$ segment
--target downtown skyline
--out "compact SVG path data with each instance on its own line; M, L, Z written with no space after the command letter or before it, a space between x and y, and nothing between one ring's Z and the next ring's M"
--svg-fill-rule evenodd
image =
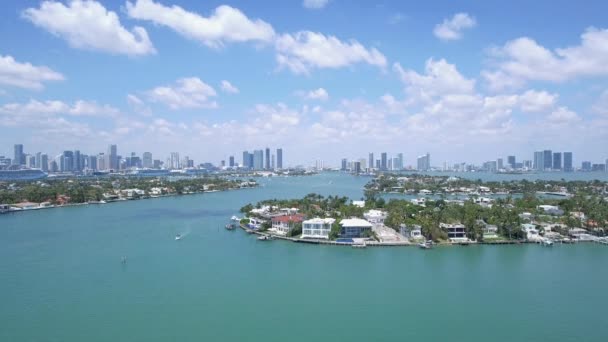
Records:
M0 4L6 22L0 33L0 155L11 155L14 142L23 143L31 151L44 151L50 156L62 153L65 148L98 151L113 143L128 151L151 151L162 157L176 151L195 160L217 162L255 146L281 146L290 152L289 165L309 165L320 159L335 167L345 155L365 158L368 150L403 153L408 165L417 165L416 157L428 151L435 161L482 163L496 155L533 159L529 151L542 151L549 146L555 151L571 151L579 161L603 162L608 156L608 51L608 26L602 14L608 11L606 2L590 1L583 8L569 3L548 6L549 2L524 3L520 6L482 6L476 2L408 4L390 0L380 5L366 3L356 6L344 1L321 1L313 9L299 1L280 2L271 7L243 1L204 3L192 1L134 0L126 1L7 1ZM552 7L552 16L545 15L546 7ZM74 22L63 20L67 15L76 18ZM534 24L542 16L543 26Z

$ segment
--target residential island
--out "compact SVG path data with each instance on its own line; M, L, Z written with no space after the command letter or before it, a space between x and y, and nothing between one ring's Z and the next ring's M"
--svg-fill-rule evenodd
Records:
M36 181L0 182L0 213L15 212L26 210L49 208L71 205L92 204L102 204L111 202L193 194L199 193L223 191L256 187L258 183L252 179L229 179L224 177L210 176L186 177L115 177L88 177L61 179L48 179Z
M242 228L265 236L286 239L296 242L347 245L409 246L429 243L442 244L508 244L530 242L548 245L559 242L595 241L608 244L605 234L608 223L608 185L603 182L528 181L490 182L473 181L452 177L442 177L415 175L406 177L384 174L370 181L365 187L365 199L351 200L345 197L310 194L301 199L283 200L267 200L245 206L240 210L245 216L240 222ZM388 192L406 193L410 197L386 200L383 196Z

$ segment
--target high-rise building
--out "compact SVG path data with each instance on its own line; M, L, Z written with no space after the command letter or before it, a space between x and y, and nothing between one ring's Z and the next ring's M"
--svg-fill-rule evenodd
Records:
M276 169L276 158L275 154L272 154L271 159L271 169Z
M569 172L573 171L573 160L572 156L573 156L572 152L563 152L563 170L567 172Z
M533 168L538 171L542 171L544 168L544 155L543 151L537 151L535 152L534 153L534 161Z
M234 156L229 156L229 167L231 167L231 168L235 166Z
M544 150L543 153L544 168L545 170L550 169L552 169L553 165L552 158L552 151L550 150Z
M40 164L39 168L43 171L47 172L49 170L48 159L48 155L46 154L41 154L40 159Z
M63 172L70 172L74 170L74 152L72 151L64 151L63 154L63 158L61 159L60 166L60 170Z
M516 159L516 157L514 156L508 156L508 164L511 169L515 169Z
M282 148L278 148L276 151L277 157L277 168L279 169L283 169L283 153Z
M108 146L107 154L105 154L105 170L118 170L119 168L119 159L117 153L117 145L112 144Z
M417 159L417 170L420 171L427 171L431 169L430 162L430 155L427 151L427 154L422 156L419 156Z
M562 168L562 153L560 152L554 152L553 154L553 158L552 162L553 162L552 168L555 170L561 170Z
M499 170L503 169L504 165L503 164L503 160L502 158L498 158L496 161L496 166L497 170Z
M99 153L97 156L97 170L108 170L108 167L106 163L107 162L107 158L104 153Z
M80 164L81 166L81 155L79 150L75 150L73 154L74 155L73 164L73 170L76 171L80 171L81 169Z
M180 157L178 152L172 152L170 153L169 164L169 168L172 169L180 169L181 167L180 161Z
M24 165L25 163L23 149L23 145L21 144L15 144L14 147L14 157L12 161L13 166L14 165Z
M92 155L88 157L87 165L87 169L94 171L98 170L97 165L97 156Z
M359 161L355 161L357 162L353 162L353 170L351 170L355 173L361 173L361 162Z
M270 149L267 147L265 150L265 169L268 170L271 168L270 161Z
M369 153L369 159L368 157L369 161L368 164L370 169L374 168L374 153L372 152Z
M591 162L587 161L583 161L582 164L582 168L580 168L584 171L591 171L592 167L591 166Z
M253 169L256 170L260 170L264 169L264 151L262 150L255 150L253 154Z
M241 167L248 169L252 167L251 163L250 165L250 161L249 152L247 151L243 151L242 156L242 162Z
M387 154L386 152L382 152L381 155L381 170L386 171L388 167L387 160Z
M144 152L142 156L142 164L144 168L153 168L153 157L151 152Z
M396 166L395 169L400 170L402 170L404 167L403 157L403 153L398 153L397 155L397 159L398 161Z
M347 163L348 165L348 160L345 158L344 157L341 161L341 169L342 171L346 171L348 168Z

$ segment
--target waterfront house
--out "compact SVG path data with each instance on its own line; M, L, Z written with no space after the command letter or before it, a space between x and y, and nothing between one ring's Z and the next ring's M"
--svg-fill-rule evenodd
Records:
M10 206L7 204L0 204L0 213L5 213L9 211L10 210Z
M17 210L24 210L37 209L40 207L39 203L29 202L22 202L13 205L14 208L17 208Z
M364 213L364 218L369 222L373 224L384 224L384 220L385 220L387 216L387 212L381 210L377 210L373 209L375 210L370 210Z
M344 238L358 238L363 236L367 233L372 231L372 224L364 219L354 218L349 219L343 219L340 223L341 227L341 231L340 236Z
M284 215L272 217L271 221L272 225L272 230L278 234L285 235L299 223L303 223L304 216L300 214L296 214L292 215Z
M448 235L448 239L452 242L457 242L468 241L466 234L465 226L462 224L458 223L452 224L440 223L440 228L446 230Z
M550 215L554 215L558 216L563 215L564 212L557 206L551 205L540 205L536 207L538 208L537 209L541 210L546 214Z
M257 230L258 229L259 229L264 222L263 220L258 219L254 217L250 217L249 219L249 223L247 225L248 228Z
M535 225L533 224L525 223L527 224L522 224L521 227L522 231L525 233L526 239L533 241L536 241L540 239L540 236L538 230L537 230Z
M410 201L412 204L420 206L425 207L426 199L427 198L417 198L415 199L411 199Z
M421 231L421 226L419 225L409 225L401 224L400 227L400 234L409 239L413 239L414 240L423 238Z
M330 218L317 218L306 220L302 222L302 238L328 239L332 226L336 219Z
M491 225L482 220L476 220L477 224L482 227L482 234L484 239L487 238L497 238L498 227L495 225Z
M356 201L352 201L352 205L353 205L357 207L364 208L365 206L365 201L358 200Z

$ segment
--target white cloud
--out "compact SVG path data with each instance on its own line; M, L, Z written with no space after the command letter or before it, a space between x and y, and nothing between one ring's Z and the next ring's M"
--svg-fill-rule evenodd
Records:
M530 112L539 112L544 111L553 107L557 101L558 95L556 94L551 94L545 91L529 90L519 96L519 100L520 106L523 111Z
M39 118L46 116L64 115L77 116L109 116L114 117L120 114L119 110L109 105L100 105L93 101L78 100L71 104L62 101L54 100L41 101L35 100L31 100L26 103L8 103L0 107L0 114L12 116L29 116Z
M437 24L434 29L434 35L438 38L445 41L452 40L458 40L462 38L462 30L472 28L476 26L476 20L467 13L457 13L450 19L445 19L441 24Z
M399 63L395 63L393 67L405 85L408 93L414 101L428 101L433 98L445 94L470 94L474 92L475 84L475 80L465 78L457 69L455 65L448 63L445 59L435 60L431 58L426 61L425 68L425 74L420 74L412 70L404 70Z
M137 96L133 94L127 94L127 102L130 107L134 112L139 114L143 116L150 116L152 115L152 111L142 99Z
M224 92L232 94L236 94L239 93L239 89L226 80L222 80L221 83L221 88Z
M325 101L329 99L329 95L327 91L323 88L313 89L315 90L305 91L297 91L296 94L304 99L310 100L314 100Z
M217 7L210 17L206 17L186 10L176 5L169 7L150 0L138 0L134 3L127 1L126 5L127 13L131 18L151 21L156 24L165 26L190 39L197 40L210 47L220 47L229 42L243 42L252 41L271 42L274 36L274 31L271 25L259 19L251 20L238 9L225 5Z
M310 9L321 9L325 7L329 2L329 0L303 0L303 4L302 2L303 7Z
M338 68L348 66L357 63L365 63L383 68L385 67L387 62L384 55L374 48L368 49L358 42L354 40L344 42L333 36L325 36L325 34L308 31L300 31L294 34L284 34L278 37L276 41L277 59L280 68L286 67L296 74L305 74L309 73L311 69L320 68Z
M552 112L547 118L550 123L557 124L568 124L575 123L581 121L580 116L575 112L570 110L566 107L560 107Z
M489 70L483 70L482 75L488 83L490 89L497 91L524 86L527 81L538 81L561 82L581 77L608 76L608 48L608 29L589 28L581 36L581 41L580 45L550 50L540 45L533 39L526 37L519 38L508 42L502 47L491 49L490 53L494 67Z
M41 3L40 8L28 8L23 12L23 16L34 24L65 40L74 48L103 51L114 54L123 54L132 56L152 54L156 52L144 28L137 26L130 31L122 26L116 12L108 11L101 3L94 1L73 0L66 5L60 2L52 1L45 1Z
M600 96L599 98L593 106L592 109L595 113L608 117L608 90L605 90Z
M209 99L218 95L213 87L205 83L197 77L191 77L178 79L174 84L157 87L146 92L148 99L153 102L162 103L174 110L180 109L201 108L217 108L218 106L216 102Z
M0 55L0 84L12 86L21 88L38 90L44 88L44 82L53 81L60 81L65 79L63 75L45 66L35 66L29 63L22 63L15 61L14 57Z

